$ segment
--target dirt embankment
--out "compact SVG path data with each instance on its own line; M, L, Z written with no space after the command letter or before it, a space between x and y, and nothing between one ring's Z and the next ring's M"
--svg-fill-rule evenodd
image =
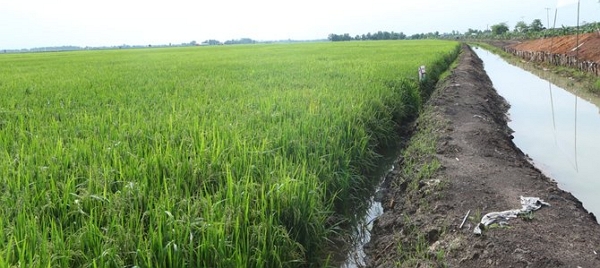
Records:
M507 52L524 59L528 61L537 62L558 66L564 66L597 76L600 76L600 32L596 32L587 34L563 36L548 38L537 39L518 43L498 42L488 42L495 46L500 47Z
M578 56L579 59L600 63L600 32L582 34L578 36L576 35L572 35L547 38L532 40L506 46L506 47L521 51L540 52L548 52L552 54L558 54L570 56Z
M600 267L600 226L593 215L587 213L579 201L570 194L559 189L556 184L531 165L521 151L513 144L505 115L509 106L502 97L498 95L483 68L481 60L465 45L457 67L430 99L424 113L416 124L416 132L410 146L420 146L427 137L435 136L432 153L406 156L398 162L394 171L388 176L386 193L382 202L385 212L374 224L371 242L364 248L368 255L367 266L376 267L495 267ZM520 196L538 197L550 203L551 207L544 207L532 214L511 219L508 226L494 226L483 231L482 235L473 234L473 230L483 215L490 212L521 208ZM439 163L440 168L428 175L423 168L435 166ZM408 163L421 168L410 173L406 169ZM461 223L469 210L470 214L461 229ZM420 166L419 163L435 163ZM422 174L416 177L407 174Z

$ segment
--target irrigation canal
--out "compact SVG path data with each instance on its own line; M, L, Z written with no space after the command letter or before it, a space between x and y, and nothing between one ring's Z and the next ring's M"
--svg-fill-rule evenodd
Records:
M584 208L600 217L600 142L600 117L599 98L583 97L583 89L574 88L571 92L518 67L510 64L500 57L488 51L479 48L474 50L483 61L485 70L492 81L495 89L510 103L509 116L509 126L514 132L514 142L521 150L531 158L535 166L546 175L558 182L560 188L570 192L583 203Z
M383 208L380 201L381 197L379 192L381 189L379 185L385 180L385 176L394 169L393 161L398 155L392 152L398 152L399 149L388 152L384 158L380 167L380 171L375 173L373 179L379 181L374 193L369 197L367 202L362 206L358 206L356 213L356 220L351 229L351 238L340 246L337 250L342 254L334 257L333 264L341 268L351 268L364 267L366 255L363 248L369 241L371 237L370 233L373 227L373 221L378 217L383 214Z
M600 98L595 98L576 88L570 92L519 67L510 64L497 55L482 49L475 49L476 54L483 60L486 71L498 93L510 103L509 116L509 127L514 131L514 143L533 160L534 165L549 177L557 181L561 188L570 192L581 201L586 209L600 217L600 197L597 193L600 189ZM373 220L383 213L383 207L373 195L368 202L366 211L358 210L358 220L353 231L353 241L341 246L344 253L333 261L342 268L352 268L364 266L365 253L362 248L369 240ZM382 170L389 169L392 157L389 156L382 166Z

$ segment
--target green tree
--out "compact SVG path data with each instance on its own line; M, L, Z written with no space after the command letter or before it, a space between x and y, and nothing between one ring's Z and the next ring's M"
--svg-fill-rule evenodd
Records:
M328 40L336 42L334 41L341 41L342 39L342 37L340 35L334 34L333 33L328 35Z
M481 33L481 31L479 30L474 29L470 28L469 28L467 32L465 32L465 36L470 37L475 36Z
M530 25L529 27L531 31L539 32L540 31L544 30L543 24L542 23L540 19L534 19Z
M523 21L519 21L515 26L515 27L514 31L517 32L524 33L528 31L529 30L529 26Z
M206 40L201 43L203 45L219 45L223 44L219 41L214 39L208 39L210 40Z
M509 28L507 24L505 23L500 23L491 26L491 30L494 35L501 35L509 31Z

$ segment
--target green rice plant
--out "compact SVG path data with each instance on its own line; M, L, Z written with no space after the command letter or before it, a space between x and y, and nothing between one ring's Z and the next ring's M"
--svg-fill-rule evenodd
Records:
M337 225L376 183L364 175L377 168L380 149L393 142L400 125L417 114L423 101L416 75L417 66L428 65L435 71L439 63L457 51L457 43L440 41L364 42L174 48L0 55L0 201L0 266L59 267L277 267L320 266L330 258L323 252Z

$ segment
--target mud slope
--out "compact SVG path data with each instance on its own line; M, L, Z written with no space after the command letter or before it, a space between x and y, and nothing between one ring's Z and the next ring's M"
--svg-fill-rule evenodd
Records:
M431 155L409 156L418 161L438 160L442 167L430 177L416 183L402 171L400 162L388 178L389 185L382 203L386 212L375 221L372 240L366 247L368 267L444 267L549 267L600 267L600 231L593 215L587 213L579 201L570 194L559 189L553 181L543 175L529 163L524 155L512 142L505 114L509 107L493 88L491 82L483 69L482 61L465 45L458 66L431 98L422 117L417 122L416 131L428 131L429 135L436 135L436 152ZM473 229L483 215L489 212L520 208L520 196L540 197L551 204L528 216L510 219L508 227L495 226L485 230L481 236L475 235ZM470 215L463 227L459 227L469 209Z
M578 53L579 58L600 63L600 32L596 32L579 35L579 37L572 35L555 37L532 40L507 46L520 51L542 52L549 52L553 54L561 54L570 56L574 56ZM579 51L577 52L575 48L579 45Z

